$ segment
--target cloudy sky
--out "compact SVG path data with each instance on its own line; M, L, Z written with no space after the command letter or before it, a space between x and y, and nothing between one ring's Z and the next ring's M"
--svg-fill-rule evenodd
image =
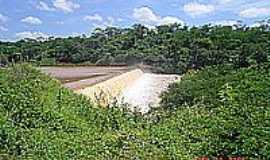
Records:
M253 25L256 21L270 18L270 0L0 0L0 40L16 40L27 37L33 38L41 36L70 36L84 33L87 34L97 27L113 26L126 27L130 26L135 23L141 23L150 27L156 25L172 23L176 22L191 25L199 25L208 23L233 25L238 19L249 25Z

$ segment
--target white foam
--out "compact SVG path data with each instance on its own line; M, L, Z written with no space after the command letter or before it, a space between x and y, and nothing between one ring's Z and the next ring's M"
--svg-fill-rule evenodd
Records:
M143 113L147 113L151 108L152 107L157 107L160 101L159 97L161 93L167 89L168 85L174 81L179 78L179 76L173 75L151 74L153 73L144 73L141 77L136 80L133 84L124 90L123 91L120 97L121 101L121 103L125 103L129 104L131 110L135 110L140 112Z

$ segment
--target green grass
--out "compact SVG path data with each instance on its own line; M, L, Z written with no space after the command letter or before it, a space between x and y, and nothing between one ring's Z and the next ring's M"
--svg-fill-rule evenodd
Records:
M270 85L269 64L236 70L230 67L220 66L185 75L182 81L172 85L168 92L163 95L163 109L159 109L146 116L142 116L117 107L105 108L92 105L89 100L82 96L77 95L62 87L61 84L27 65L18 65L8 69L0 71L0 159L134 159L190 159L203 156L215 157L220 156L244 156L253 159L270 159L270 101Z

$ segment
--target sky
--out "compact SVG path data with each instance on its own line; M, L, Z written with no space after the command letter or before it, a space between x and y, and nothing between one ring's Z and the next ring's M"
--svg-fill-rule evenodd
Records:
M235 24L239 20L248 25L257 25L256 21L270 19L270 0L0 0L0 40L5 41L13 41L25 38L36 38L41 36L45 37L54 36L58 37L75 36L83 34L89 35L97 26L103 28L107 26L124 27L129 27L136 23L141 23L148 27L152 27L158 25L176 23L186 24L190 26L208 24L231 25Z

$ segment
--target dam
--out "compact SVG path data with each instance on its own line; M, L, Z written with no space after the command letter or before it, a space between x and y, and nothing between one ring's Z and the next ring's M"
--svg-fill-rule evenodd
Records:
M108 106L111 104L117 104L120 106L126 106L132 111L140 112L145 113L149 112L151 108L158 107L160 100L160 94L168 88L169 84L174 82L180 79L180 75L175 75L157 74L146 72L138 68L130 67L45 67L40 69L46 73L61 81L64 86L72 90L76 93L84 95L90 98L93 103L103 106Z

